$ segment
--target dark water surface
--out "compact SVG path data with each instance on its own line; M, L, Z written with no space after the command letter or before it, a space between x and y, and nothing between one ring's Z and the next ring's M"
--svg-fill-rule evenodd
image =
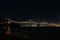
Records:
M55 40L56 39L60 39L60 28L52 27L34 27L36 28L32 27L24 27L16 28L18 27L14 28L16 27L11 27L11 32L13 33L7 36L8 35L3 35L5 34L0 32L0 38L4 40L7 40L5 39L10 40L35 40L46 39L50 40L48 39L52 40L51 39Z

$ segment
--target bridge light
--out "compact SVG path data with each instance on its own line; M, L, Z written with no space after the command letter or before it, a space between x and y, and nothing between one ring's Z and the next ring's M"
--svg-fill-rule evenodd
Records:
M9 24L12 22L8 21L8 25Z

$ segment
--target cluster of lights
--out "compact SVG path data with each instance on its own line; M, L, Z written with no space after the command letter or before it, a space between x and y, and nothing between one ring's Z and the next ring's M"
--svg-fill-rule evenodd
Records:
M12 22L8 21L4 21L2 22L1 20L0 24L10 24Z
M8 24L12 24L11 23L10 21L5 21L1 20L0 23L0 24L7 25L2 28L7 31L3 32L6 34L11 34L10 28Z
M39 24L41 28L41 26L46 26L50 27L51 26L60 27L60 24L56 23L58 24L54 23L49 23L45 21L43 22L36 22L29 20L31 21L20 22L14 21L10 19L7 18L7 20L10 20L8 21L1 22L2 25L3 23L6 24L10 24L11 22L14 23L21 24L25 24L29 23L27 24L31 23L29 24L35 24L35 25L32 26L38 26L36 24L38 24ZM28 26L30 25L26 25Z

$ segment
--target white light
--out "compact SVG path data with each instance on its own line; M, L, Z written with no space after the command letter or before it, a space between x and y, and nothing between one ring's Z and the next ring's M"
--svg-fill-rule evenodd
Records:
M8 24L12 23L8 21Z

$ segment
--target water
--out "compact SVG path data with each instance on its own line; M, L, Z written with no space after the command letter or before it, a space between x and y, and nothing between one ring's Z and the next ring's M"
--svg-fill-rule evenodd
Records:
M52 27L11 27L11 32L13 33L7 36L5 34L5 38L7 38L9 40L16 40L14 39L21 40L32 40L45 39L49 39L47 40L52 39L60 39L60 28ZM3 33L2 35L4 36ZM3 38L3 37L2 36L2 38Z

